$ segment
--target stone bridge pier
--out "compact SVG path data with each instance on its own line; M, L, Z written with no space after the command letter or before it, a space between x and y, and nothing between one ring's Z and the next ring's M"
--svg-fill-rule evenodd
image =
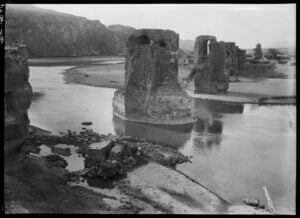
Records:
M207 35L199 36L195 39L194 53L194 66L191 72L190 77L193 81L194 85L194 93L211 93L226 92L229 87L229 75L225 69L226 65L226 47L224 42L217 42L216 37Z
M189 123L194 121L191 110L192 103L180 86L178 82L178 61L179 35L174 32L169 30L153 29L140 29L131 35L127 40L125 52L125 87L116 91L113 100L113 106L114 114L122 119L141 122L157 124L166 124L171 125Z

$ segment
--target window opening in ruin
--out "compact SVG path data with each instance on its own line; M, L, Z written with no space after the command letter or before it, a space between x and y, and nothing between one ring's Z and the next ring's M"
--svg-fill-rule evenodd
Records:
M159 42L159 46L162 47L166 47L166 44L164 40L160 40Z
M207 43L206 55L209 55L209 50L210 40L208 40Z
M135 40L136 43L140 45L145 45L150 44L150 40L148 36L144 35L139 35L141 36L138 36Z

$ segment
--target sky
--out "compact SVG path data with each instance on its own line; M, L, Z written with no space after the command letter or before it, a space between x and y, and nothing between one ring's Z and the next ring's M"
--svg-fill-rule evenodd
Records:
M174 31L179 34L180 39L189 39L193 40L199 35L213 35L217 37L218 41L233 41L241 48L254 48L257 43L261 43L263 47L286 47L295 46L296 34L296 4L223 4L131 4L39 4L34 5L41 8L51 9L75 15L85 17L92 20L98 20L105 25L118 24L126 25L136 28L150 28L169 29Z

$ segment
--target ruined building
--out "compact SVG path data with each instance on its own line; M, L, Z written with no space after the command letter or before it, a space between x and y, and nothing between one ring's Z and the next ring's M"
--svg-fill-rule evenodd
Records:
M29 67L27 62L28 56L27 49L25 45L19 45L15 47L5 47L5 82L4 105L4 117L5 121L4 126L4 138L5 142L4 146L5 154L9 153L11 151L19 146L26 140L28 131L29 120L27 114L27 110L30 106L32 94L32 90L31 86L28 81L29 73Z
M229 73L225 70L226 64L226 44L223 42L217 42L216 37L207 35L202 36L198 36L196 39L194 49L194 67L190 75L190 79L193 79L194 91L196 93L211 93L226 92L229 87Z
M178 82L178 61L179 35L174 32L169 30L151 29L140 29L131 35L127 40L125 54L126 61L125 66L125 87L116 91L113 100L113 110L115 115L126 120L158 124L178 124L189 123L194 121L191 115L191 102L181 88Z
M234 42L225 42L226 56L226 69L228 72L230 76L232 76L237 77L238 73L238 51L239 49Z
M255 50L255 54L254 55L255 59L262 59L263 58L263 54L261 45L259 42L256 46Z
M239 71L243 70L246 66L246 50L238 49L238 67Z

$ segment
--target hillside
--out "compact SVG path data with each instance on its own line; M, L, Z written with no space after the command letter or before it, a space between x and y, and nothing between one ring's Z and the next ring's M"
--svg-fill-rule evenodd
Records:
M117 43L116 43L115 47L118 53L124 53L125 49L126 42L128 37L135 31L136 31L136 29L128 26L120 25L110 25L106 27L108 29L114 33L115 39Z
M85 18L59 12L52 10L42 9L29 5L15 5L7 4L6 6L5 35L6 39L5 43L8 45L14 42L18 42L22 41L28 45L29 55L31 57L55 57L78 56L101 55L112 55L117 53L116 44L117 39L112 32L105 27L102 23L96 20L89 20Z

